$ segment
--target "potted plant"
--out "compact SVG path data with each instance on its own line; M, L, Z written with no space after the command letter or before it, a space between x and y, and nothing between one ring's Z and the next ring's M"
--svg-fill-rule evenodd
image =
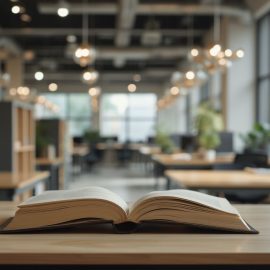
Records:
M270 128L267 124L256 123L253 128L252 130L245 134L241 134L240 136L244 143L244 152L262 152L270 154Z
M201 104L198 108L197 114L195 118L195 128L197 133L197 137L198 145L200 146L200 150L203 154L205 158L210 159L214 159L216 155L215 149L221 144L220 137L218 132L223 131L223 120L220 112L216 111L210 103L206 102Z
M93 145L99 142L100 140L100 135L98 130L89 130L91 129L84 131L84 141L90 145Z
M175 147L174 143L173 142L169 136L165 133L158 130L156 134L155 141L155 143L159 146L160 146L162 152L165 153L169 154L172 153Z
M220 138L219 134L215 131L208 131L210 132L205 132L201 134L198 138L198 142L201 147L205 150L204 153L204 157L208 160L215 160L216 156L216 152L215 150L220 144Z

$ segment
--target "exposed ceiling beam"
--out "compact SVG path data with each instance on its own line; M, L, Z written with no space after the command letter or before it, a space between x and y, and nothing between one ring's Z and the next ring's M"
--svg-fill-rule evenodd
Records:
M216 10L215 5L203 5L181 4L165 3L167 4L141 4L137 5L136 12L137 15L175 15L208 15L210 16L215 14ZM70 4L70 14L81 14L85 12L89 14L117 14L118 9L116 4L100 3L90 4L86 7L80 4ZM241 6L237 7L238 6L221 5L219 9L221 15L228 16L237 17L241 17L245 19L250 18L251 14L249 10L245 9ZM47 3L46 2L38 4L39 11L44 14L55 14L58 7L58 3Z
M131 36L130 31L133 27L135 22L136 14L136 9L138 2L138 0L120 0L119 3L119 9L117 21L117 32L115 38L115 45L119 47L125 47L129 45ZM126 30L124 31L121 30Z
M70 14L80 14L80 15L84 13L93 14L100 14L109 15L117 13L117 5L115 4L105 3L99 2L101 3L90 4L89 2L86 6L80 3L69 3L69 8ZM55 1L55 3L49 3L45 2L41 3L38 3L38 9L40 13L45 14L57 14L57 10L59 7L59 3Z
M81 82L81 72L76 71L72 72L73 71L60 71L58 72L45 72L45 76L43 82L50 81L77 81ZM113 82L128 82L132 81L135 72L127 71L120 71L116 72L112 71L103 71L100 75L100 81ZM144 70L142 75L143 81L149 81L152 79L158 80L162 80L167 77L171 75L174 70L173 68L167 69L148 68ZM29 72L29 71L25 74L24 78L29 81L34 81L34 72Z
M97 59L110 59L108 60L115 59L139 60L152 59L171 59L180 58L186 56L188 52L188 48L183 46L182 47L174 46L166 46L162 47L157 47L153 48L145 47L147 48L139 47L128 47L124 48L110 47L97 47ZM39 56L46 55L61 55L63 52L63 46L48 46L46 47L32 47L33 51L35 51Z
M6 28L4 29L0 29L0 35L2 36L33 37L44 37L53 36L60 37L58 36L64 37L62 36L72 35L81 36L82 34L81 28ZM97 28L95 29L89 29L88 35L90 36L94 35L110 37L115 37L116 31L119 32L128 33L129 35L138 36L142 35L144 31L143 29L117 29L112 28L112 29ZM186 29L159 29L162 35L179 37L192 36L190 35L199 36L204 35L207 30L201 30L195 29L191 32L192 31L186 31Z
M76 89L76 93L87 93L89 86L85 84L76 82L65 82L63 81L58 83L58 93L74 93L74 89ZM113 84L109 82L101 82L97 85L102 88L102 94L107 93L127 93L127 83L113 83ZM164 85L159 82L144 82L137 85L137 93L143 93L148 92L157 93L157 94L164 90L163 86ZM30 88L34 88L38 90L39 93L52 93L48 91L48 83L44 82L28 81L26 81L26 83Z

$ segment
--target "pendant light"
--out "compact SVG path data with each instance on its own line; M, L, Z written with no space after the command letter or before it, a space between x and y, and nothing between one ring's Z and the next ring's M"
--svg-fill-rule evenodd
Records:
M171 78L171 82L172 84L180 89L182 88L187 89L195 87L201 85L207 79L207 75L203 69L188 57L188 61L185 67L178 70L173 73ZM189 49L190 48L193 48L193 17L190 17L191 22L190 20L189 28L186 30L190 32L190 33L187 45Z
M95 69L95 64L94 60L93 62L88 64L88 68L82 72L82 78L83 82L89 85L93 85L98 80L99 76L99 72L96 70ZM92 27L94 27L94 25L95 24L91 23ZM94 40L94 35L93 38L93 44L95 43ZM89 65L92 64L92 66ZM87 24L88 26L88 21Z
M88 39L88 15L86 12L86 7L87 1L85 1L83 5L83 10L84 10L82 18L82 42L76 49L74 53L74 61L82 67L86 67L87 65L91 64L95 61L96 55L96 51L93 45L89 44Z
M205 49L193 48L190 51L190 56L189 54L191 60L199 65L203 66L203 67L210 75L221 69L225 69L231 66L233 61L244 57L244 50L240 49L234 51L228 48L223 49L220 41L221 17L220 12L220 6L219 1L217 1L215 10L214 19L214 28L213 43Z

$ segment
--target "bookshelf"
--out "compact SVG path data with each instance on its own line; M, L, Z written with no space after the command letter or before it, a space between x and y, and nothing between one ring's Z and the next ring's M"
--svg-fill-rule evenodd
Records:
M35 174L35 124L32 105L16 101L4 101L0 103L0 173L8 173L12 175L12 177L18 178L22 181L26 180Z
M33 195L38 193L45 189L45 183L49 176L48 172L44 172L40 173L35 170L35 123L34 118L33 105L24 102L16 101L1 101L0 104L0 200L12 200L18 202L18 203Z
M51 173L51 178L48 184L47 189L60 189L64 188L65 170L65 161L66 135L66 125L65 121L57 119L43 119L36 122L36 135L41 137L36 139L44 142L40 145L45 145L45 149L49 145L53 146L55 150L55 156L51 157L48 155L48 151L40 149L36 152L37 156L36 163L38 169L43 170L49 170Z

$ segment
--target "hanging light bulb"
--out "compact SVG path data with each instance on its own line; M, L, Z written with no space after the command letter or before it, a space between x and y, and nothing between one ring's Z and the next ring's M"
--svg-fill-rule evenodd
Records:
M82 67L86 67L88 65L94 63L94 62L96 58L96 51L94 47L95 46L90 45L88 41L88 15L85 11L83 14L82 21L82 40L83 38L82 44L81 44L75 49L74 54L74 61ZM86 9L83 5L83 10L85 10Z
M82 77L83 81L90 85L95 83L98 80L99 76L99 72L94 69L88 69L83 72Z
M75 50L74 57L74 61L82 67L86 67L87 65L91 64L95 61L96 55L96 51L94 47L87 43L83 44L82 44Z

